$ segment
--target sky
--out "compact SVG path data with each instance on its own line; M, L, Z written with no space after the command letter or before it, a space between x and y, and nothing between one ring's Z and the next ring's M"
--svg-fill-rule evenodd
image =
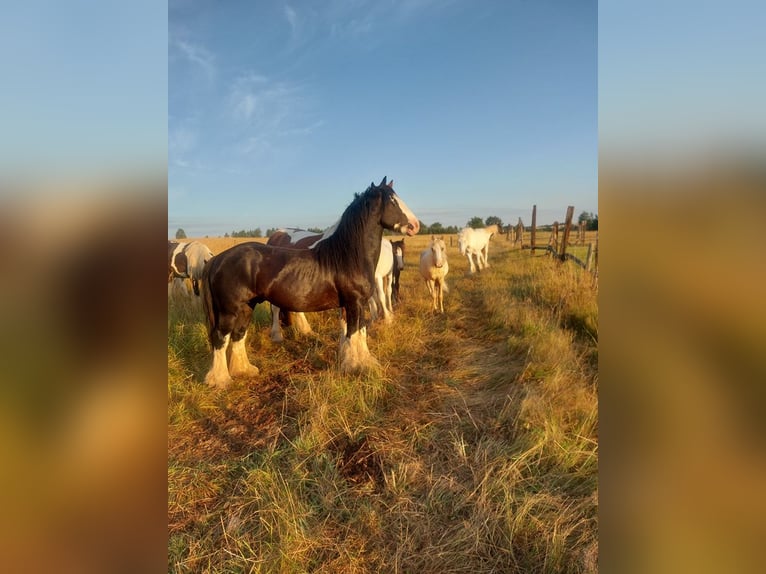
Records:
M537 204L539 224L563 219L567 206L597 214L597 2L588 0L492 1L431 0L383 1L350 0L325 2L170 0L168 20L168 237L182 227L188 236L219 235L241 229L292 227L327 227L336 221L357 193L386 177L422 222L463 226L473 217L499 216L506 223L531 222L531 207Z

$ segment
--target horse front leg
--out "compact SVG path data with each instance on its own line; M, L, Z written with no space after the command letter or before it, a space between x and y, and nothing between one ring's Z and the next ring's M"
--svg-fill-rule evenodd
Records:
M353 301L345 307L346 315L346 336L341 338L341 343L339 352L340 368L342 372L359 372L377 366L378 362L369 352L366 339L366 327L361 325L363 314L363 304L359 301Z

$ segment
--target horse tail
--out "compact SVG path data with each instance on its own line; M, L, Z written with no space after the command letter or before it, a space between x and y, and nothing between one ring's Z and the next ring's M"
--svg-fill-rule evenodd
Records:
M209 329L211 333L215 325L215 319L210 280L210 267L211 269L210 260L204 266L201 279L203 308L208 321Z

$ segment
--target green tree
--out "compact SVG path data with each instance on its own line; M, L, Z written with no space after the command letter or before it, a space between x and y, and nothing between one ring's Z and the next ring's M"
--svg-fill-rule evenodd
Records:
M187 237L185 232L183 228L178 228L178 229L175 234L175 238L178 239L186 239Z
M466 227L470 227L475 229L484 227L484 222L481 217L475 216L468 221Z
M586 228L588 230L593 230L597 231L598 229L598 215L596 214L587 225Z
M485 226L498 225L498 227L502 232L503 228L503 224L501 218L500 218L496 216L490 216L486 218L485 222Z
M443 225L439 222L434 222L430 227L430 233L433 234L441 234L445 233L445 231Z

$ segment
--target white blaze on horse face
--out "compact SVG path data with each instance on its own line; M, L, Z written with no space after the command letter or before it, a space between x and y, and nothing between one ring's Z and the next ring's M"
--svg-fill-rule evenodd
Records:
M397 267L400 270L404 269L404 264L402 250L400 246L395 247L395 255Z
M409 224L407 229L398 229L397 231L410 236L416 235L418 232L420 227L418 218L414 214L402 199L395 193L393 195L402 211L407 218Z

